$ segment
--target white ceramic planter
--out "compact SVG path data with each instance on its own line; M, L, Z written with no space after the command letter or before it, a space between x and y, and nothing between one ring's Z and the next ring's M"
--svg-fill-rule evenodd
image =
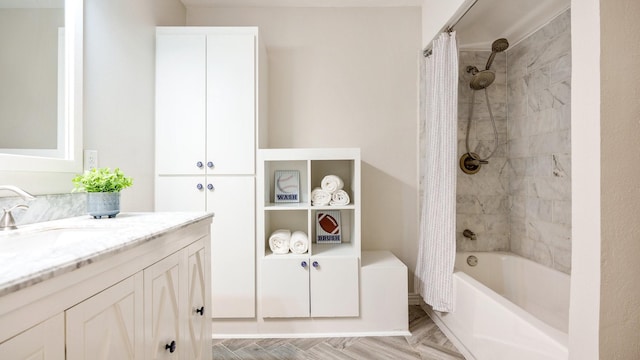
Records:
M88 192L87 202L88 214L97 219L106 216L109 218L115 217L120 211L120 192Z

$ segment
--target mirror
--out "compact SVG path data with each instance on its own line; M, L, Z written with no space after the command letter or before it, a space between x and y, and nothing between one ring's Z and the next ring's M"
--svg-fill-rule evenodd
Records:
M38 187L31 192L40 193L50 193L58 191L50 182L60 178L67 179L59 191L68 192L70 188L68 177L82 171L82 80L83 0L0 0L0 97L0 175L3 183L12 181L15 185L25 186L24 181Z

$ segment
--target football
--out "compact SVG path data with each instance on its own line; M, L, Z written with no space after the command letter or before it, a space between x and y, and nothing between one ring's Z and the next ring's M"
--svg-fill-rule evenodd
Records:
M339 232L339 225L335 218L332 216L328 214L324 213L318 213L318 222L320 226L326 233L333 234L338 234Z

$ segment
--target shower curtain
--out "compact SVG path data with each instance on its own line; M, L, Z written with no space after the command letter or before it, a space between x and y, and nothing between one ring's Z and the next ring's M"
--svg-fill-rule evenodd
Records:
M441 34L433 43L432 55L425 59L425 93L424 112L425 117L426 143L423 165L424 171L419 246L416 275L416 288L426 303L432 306L434 310L446 312L453 311L453 274L456 246L456 177L457 151L458 56L455 32Z

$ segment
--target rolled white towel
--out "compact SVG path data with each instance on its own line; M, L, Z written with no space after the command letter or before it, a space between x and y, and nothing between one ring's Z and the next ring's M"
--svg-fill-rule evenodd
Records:
M316 188L312 190L311 195L311 201L312 205L319 206L324 206L329 204L331 200L331 193L328 192L320 188Z
M350 198L347 192L343 190L339 190L335 192L334 192L332 196L332 200L330 201L330 205L335 206L341 206L348 205L350 202Z
M290 249L292 253L299 254L303 254L307 252L309 243L307 233L300 231L294 231L291 236L290 245Z
M332 194L337 191L342 189L344 185L343 180L339 177L335 175L328 175L323 178L321 182L321 189L327 191Z
M289 252L290 241L291 239L291 231L286 229L280 229L275 231L270 235L269 240L269 246L271 250L274 254L285 254Z

